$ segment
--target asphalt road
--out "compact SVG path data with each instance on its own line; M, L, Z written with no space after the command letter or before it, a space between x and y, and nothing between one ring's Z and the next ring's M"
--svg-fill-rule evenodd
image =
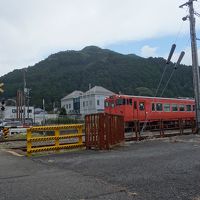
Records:
M30 158L24 157L19 157L11 154L0 148L0 200L33 200L48 199L57 200L61 199L66 200L80 199L109 200L120 199L125 200L129 199L146 200L169 200L173 199L196 200L200 200L200 136L186 136L152 140L135 143L127 143L122 147L109 151L87 151L85 150L45 156L39 156Z

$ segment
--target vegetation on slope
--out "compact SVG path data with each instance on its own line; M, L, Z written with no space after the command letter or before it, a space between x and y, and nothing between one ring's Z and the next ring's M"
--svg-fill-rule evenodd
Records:
M165 65L165 60L162 58L150 58L146 59L132 54L128 55L124 55L105 49L93 46L89 46L79 51L67 51L61 52L51 55L46 59L28 68L26 73L27 87L31 89L31 104L41 107L43 98L44 98L48 109L50 110L55 102L59 103L62 97L75 90L87 91L90 82L92 86L99 85L104 87L114 92L135 95L143 95L154 96L157 86ZM164 95L166 97L191 97L193 96L191 67L181 65L176 71ZM1 77L0 81L5 84L5 93L3 94L5 98L16 98L16 91L23 88L23 69L19 70L15 70ZM161 89L163 87L173 69L173 63L167 69Z

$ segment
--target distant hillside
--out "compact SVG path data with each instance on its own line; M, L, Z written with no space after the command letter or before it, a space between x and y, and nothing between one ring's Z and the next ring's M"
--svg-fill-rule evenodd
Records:
M87 91L90 82L92 86L99 85L117 93L120 92L125 94L144 95L153 95L157 86L165 65L165 60L162 58L150 58L146 59L133 54L127 55L123 55L106 49L102 49L94 46L90 46L78 51L64 51L51 55L46 59L32 66L27 68L26 78L27 80L27 87L31 89L31 102L33 105L40 106L42 105L42 100L44 97L49 110L52 106L53 102L59 103L61 98L74 90L78 90ZM189 97L193 96L191 67L181 65L174 75L164 95L168 97ZM2 95L6 98L11 98L16 97L16 91L23 88L23 70L15 70L1 77L0 76L0 81L5 84L5 93ZM164 84L172 70L172 65L170 65L164 78Z

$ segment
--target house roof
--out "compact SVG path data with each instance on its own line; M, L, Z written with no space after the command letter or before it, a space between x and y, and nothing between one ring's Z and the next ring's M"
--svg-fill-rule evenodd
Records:
M63 98L61 100L71 99L72 98L76 98L84 94L83 93L82 91L78 91L76 90L74 91Z
M104 88L100 86L94 86L94 87L87 91L86 91L84 95L95 94L100 95L104 95L109 96L115 94L113 92Z

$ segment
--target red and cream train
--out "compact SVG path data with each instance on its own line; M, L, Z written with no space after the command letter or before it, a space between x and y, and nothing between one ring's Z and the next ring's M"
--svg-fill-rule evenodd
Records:
M190 119L195 117L195 104L194 99L185 98L185 99L168 98L152 97L137 96L121 95L114 95L105 99L105 112L111 114L124 115L124 122L132 122L138 120L142 122L148 121L169 120L186 119Z

